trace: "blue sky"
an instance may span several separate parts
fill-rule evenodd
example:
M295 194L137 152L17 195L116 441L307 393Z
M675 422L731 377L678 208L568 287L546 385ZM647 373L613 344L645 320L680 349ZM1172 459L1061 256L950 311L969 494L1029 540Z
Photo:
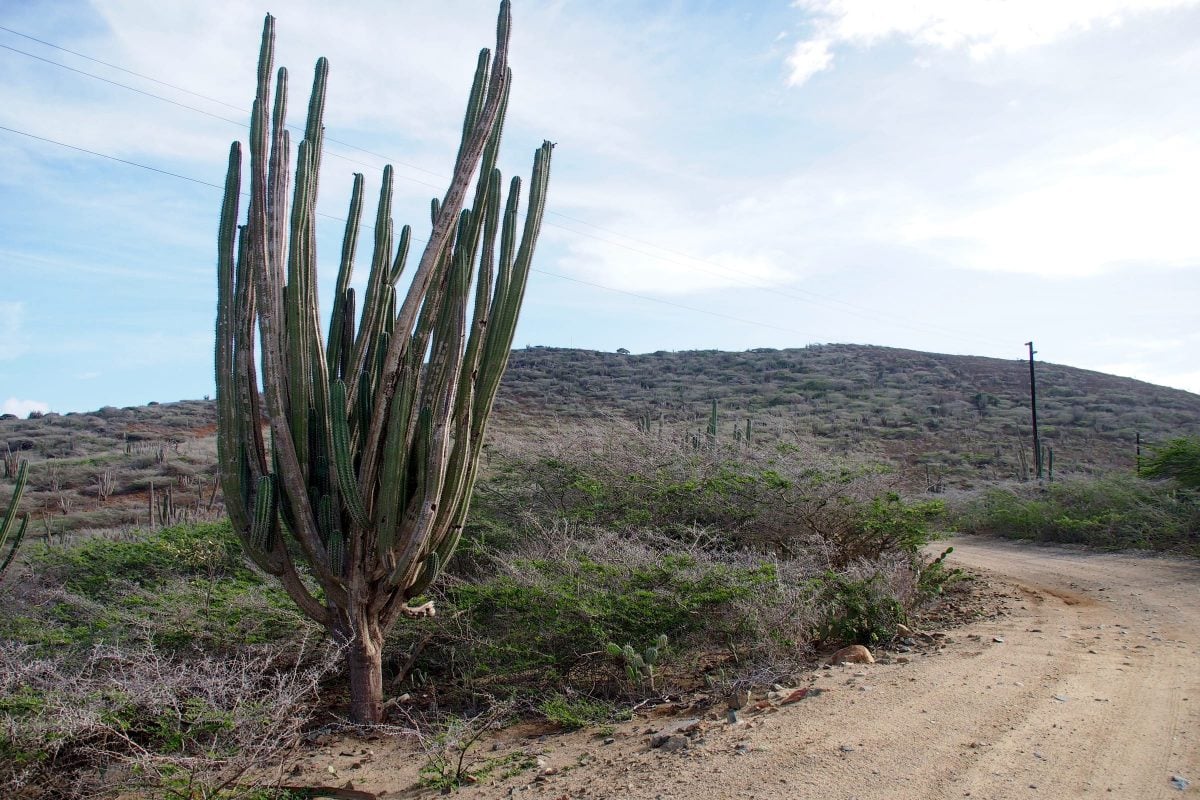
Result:
M795 2L595 2L515 0L514 85L501 167L524 175L542 138L557 141L550 204L516 344L644 351L802 346L814 342L853 342L1017 359L1032 338L1041 358L1200 392L1200 191L1200 109L1194 97L1200 66L1200 0L799 0ZM231 0L0 3L0 142L0 407L7 412L72 411L201 397L213 392L211 369L216 218L228 142L245 136L263 8ZM396 218L424 238L429 197L443 193L477 50L491 43L495 7L491 0L426 3L292 1L276 5L279 63L290 69L292 122L299 125L315 58L331 60L319 251L326 283L333 280L352 173L364 172L370 197L385 162L397 166ZM35 139L31 135L171 173L155 172Z

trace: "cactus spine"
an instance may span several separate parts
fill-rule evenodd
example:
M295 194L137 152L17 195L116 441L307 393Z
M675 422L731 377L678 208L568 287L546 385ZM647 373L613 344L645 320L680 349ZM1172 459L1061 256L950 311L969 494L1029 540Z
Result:
M280 581L300 609L346 645L353 719L360 722L379 721L382 709L381 647L384 633L398 617L423 611L409 606L450 558L461 534L491 409L509 354L546 200L552 145L547 141L536 151L525 219L520 222L520 179L513 178L505 201L496 162L511 77L507 64L511 4L500 4L495 53L480 52L451 183L444 197L432 202L432 233L403 294L396 287L406 267L411 230L406 226L396 235L391 215L393 168L385 167L375 219L369 273L360 299L350 285L363 209L363 176L355 175L327 335L322 335L317 302L315 215L328 62L318 60L289 203L289 135L285 124L287 72L280 68L271 100L275 20L265 18L249 141L249 209L246 224L238 226L242 163L240 143L231 146L219 231L216 369L220 477L230 518L251 558ZM269 423L269 441L260 423L264 411ZM308 577L320 585L320 595L310 591ZM475 175L473 203L464 207Z
M24 513L17 524L17 509L27 481L28 462L22 459L16 469L14 488L6 509L0 521L0 579L13 561L25 534L30 515Z

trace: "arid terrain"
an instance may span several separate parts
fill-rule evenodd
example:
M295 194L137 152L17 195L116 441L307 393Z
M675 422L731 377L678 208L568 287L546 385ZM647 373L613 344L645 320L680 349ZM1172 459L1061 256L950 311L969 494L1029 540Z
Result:
M549 425L566 428L609 418L681 435L703 431L716 399L720 437L731 441L751 424L755 443L801 439L826 452L853 454L889 465L910 491L943 491L1029 477L1032 469L1027 362L853 345L816 345L786 350L660 352L642 355L537 347L514 350L497 401L493 431L534 438ZM32 476L21 507L32 514L31 538L45 538L75 531L124 529L215 518L224 506L215 479L215 403L205 399L123 408L107 407L88 413L51 414L35 419L0 418L0 455L30 461ZM1200 395L1057 364L1039 363L1039 415L1043 445L1053 450L1053 475L1063 477L1129 472L1135 467L1137 437L1149 445L1200 432Z
M753 697L731 725L725 701L687 708L644 710L605 740L586 730L565 735L512 731L479 746L481 760L521 750L537 758L536 765L505 779L494 778L460 790L465 798L821 798L1166 798L1195 793L1200 774L1200 673L1194 666L1200 642L1200 563L1130 554L1117 555L971 539L955 541L954 561L985 578L981 583L1004 594L1003 604L982 621L917 638L909 654L879 652L880 663L841 665L796 676L795 687L809 689L804 698L786 705L792 686L768 700ZM296 783L347 785L383 797L415 797L431 792L414 788L425 755L408 740L337 738L303 754L295 768ZM656 734L680 733L659 747L651 747Z
M10 484L27 458L30 478L19 507L31 515L29 536L5 594L0 680L0 780L45 800L130 788L149 798L185 783L290 797L423 798L453 786L464 798L847 798L1168 797L1200 791L1199 725L1200 565L1200 497L1170 470L1155 476L1153 448L1136 460L1136 442L1165 443L1200 432L1200 396L1056 365L1044 365L1043 440L1054 474L1033 481L1024 363L841 345L779 351L630 354L534 348L513 352L459 552L430 592L440 614L391 631L383 658L387 725L367 730L347 726L347 682L277 584L248 566L215 480L215 406L209 399L0 421L0 480ZM833 650L853 642L873 643L874 663L824 665ZM973 534L1091 546L1091 550L1007 544ZM948 564L937 559L949 532L959 532Z

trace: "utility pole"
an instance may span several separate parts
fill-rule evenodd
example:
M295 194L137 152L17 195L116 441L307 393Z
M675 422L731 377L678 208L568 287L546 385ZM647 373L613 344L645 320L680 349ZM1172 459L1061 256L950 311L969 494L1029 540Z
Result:
M1034 451L1036 476L1040 482L1043 477L1043 462L1037 418L1036 385L1034 358L1035 352L1032 341L1025 343L1029 350L1029 363L1031 404L1033 435L1033 447Z

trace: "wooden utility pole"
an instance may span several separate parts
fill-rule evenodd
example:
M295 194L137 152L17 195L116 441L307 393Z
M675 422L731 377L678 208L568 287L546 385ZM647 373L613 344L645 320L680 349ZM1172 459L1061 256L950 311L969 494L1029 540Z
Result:
M1037 418L1036 385L1034 358L1035 352L1032 341L1025 343L1029 350L1029 363L1031 404L1033 435L1033 444L1036 476L1039 481L1043 479L1043 460Z

